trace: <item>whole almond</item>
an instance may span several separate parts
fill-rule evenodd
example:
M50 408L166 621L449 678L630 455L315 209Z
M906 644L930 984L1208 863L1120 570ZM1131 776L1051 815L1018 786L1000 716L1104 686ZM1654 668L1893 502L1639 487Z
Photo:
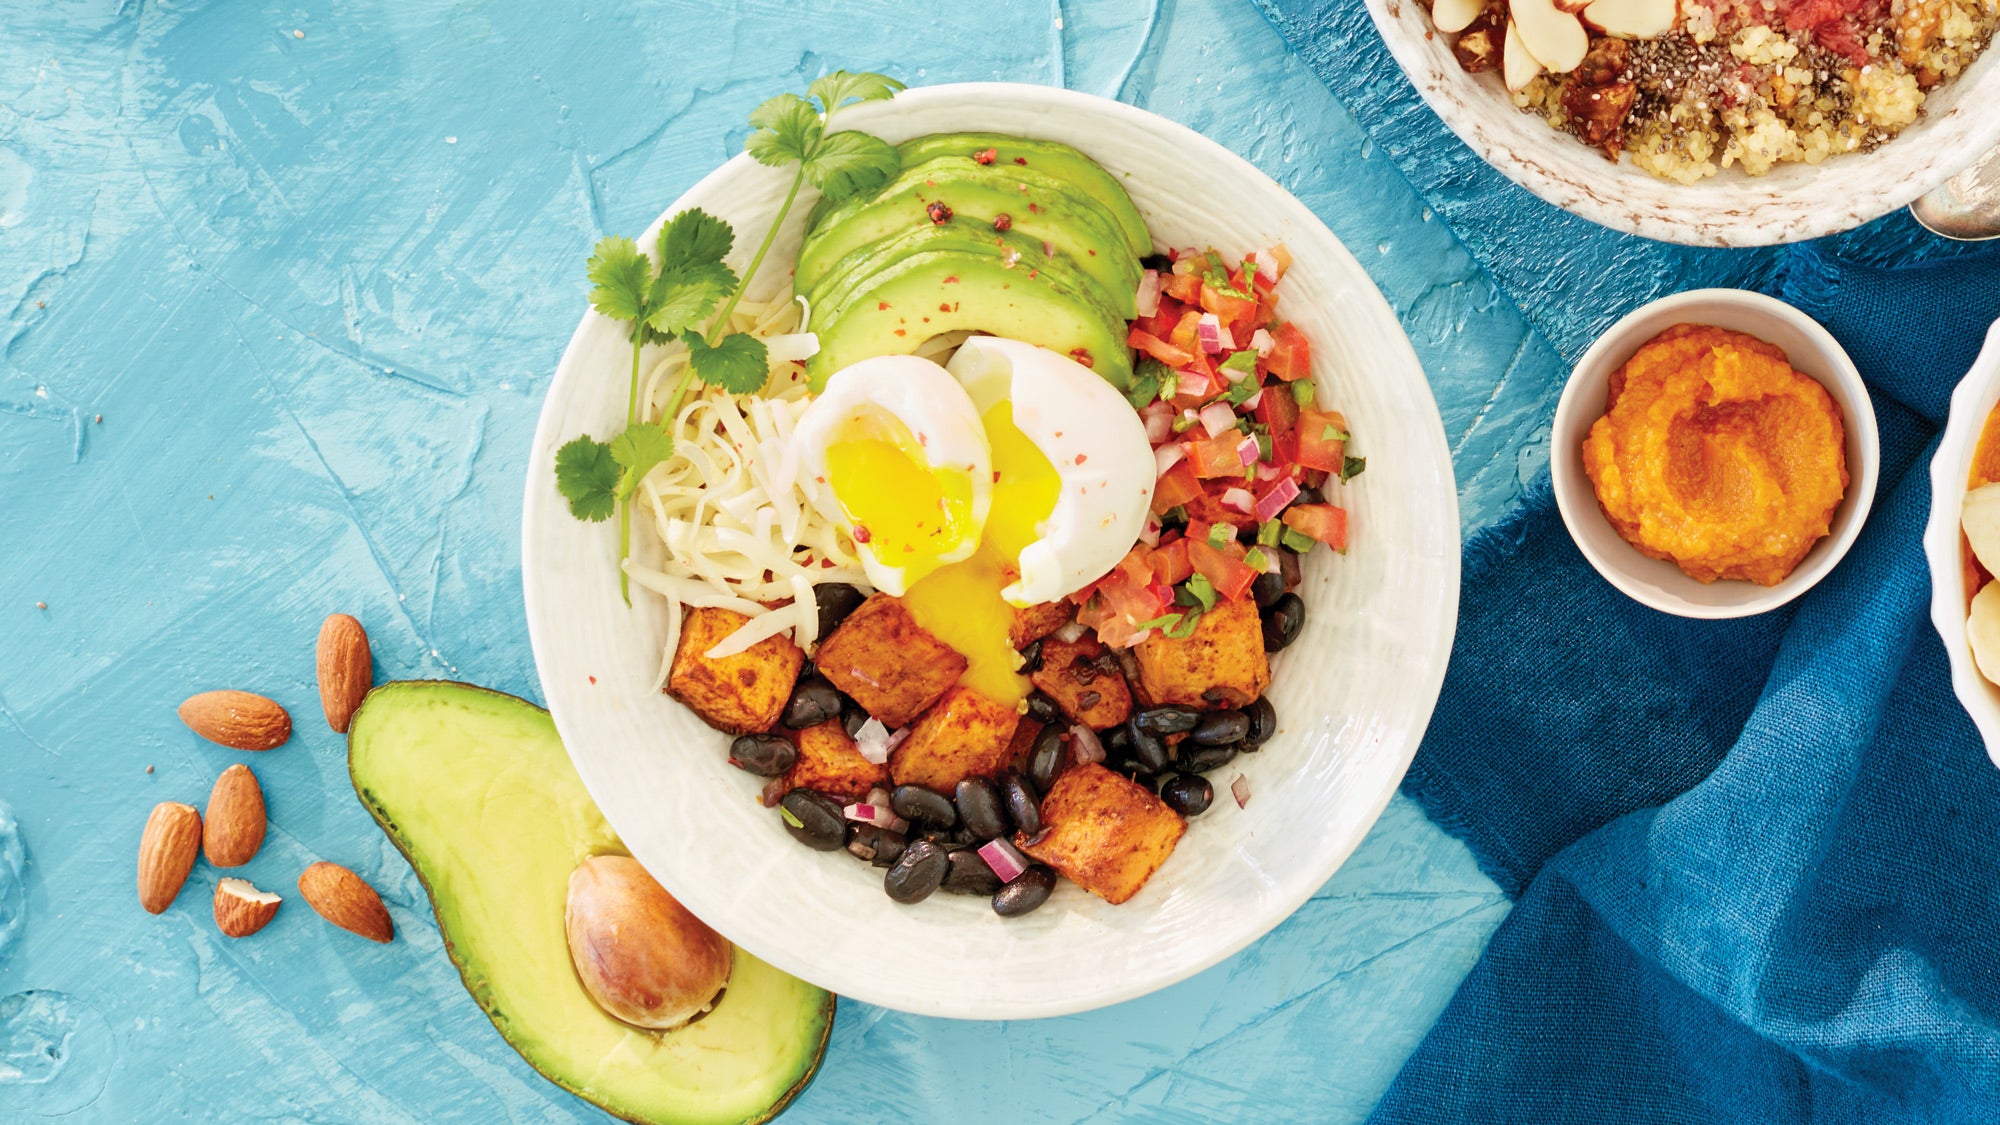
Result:
M221 690L202 693L187 699L178 709L179 716L188 727L203 738L234 749L250 751L265 751L284 744L291 736L291 718L284 708L266 697L242 691Z
M161 914L171 905L188 876L200 846L202 828L200 815L192 806L178 802L162 802L152 810L142 834L138 857L137 882L141 906L151 914Z
M332 924L375 942L388 943L393 939L393 922L377 892L349 869L326 861L312 863L302 874L298 884L301 896L309 906Z
M248 936L264 928L275 915L282 900L277 895L259 891L247 881L236 878L223 878L217 883L214 900L214 917L219 930L228 937L237 938Z
M317 675L322 705L328 725L337 733L346 733L354 713L372 686L372 664L371 651L366 632L357 619L345 614L332 614L323 623L317 645Z
M210 863L217 867L236 867L248 863L256 854L267 832L266 807L259 783L248 766L238 763L227 768L215 782L207 806L202 840L203 852Z

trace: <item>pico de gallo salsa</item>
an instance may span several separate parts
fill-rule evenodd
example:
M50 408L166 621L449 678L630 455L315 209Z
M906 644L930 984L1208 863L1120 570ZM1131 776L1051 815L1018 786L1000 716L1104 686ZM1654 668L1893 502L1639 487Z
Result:
M1349 513L1324 495L1329 480L1347 481L1364 469L1364 459L1347 455L1347 419L1316 401L1310 342L1297 325L1278 318L1278 287L1291 259L1282 245L1232 264L1214 250L1180 250L1148 260L1127 342L1142 356L1128 397L1144 422L1159 470L1149 520L1139 541L1109 574L1071 596L1079 606L1078 621L1115 649L1135 646L1158 630L1175 639L1191 635L1203 615L1223 602L1259 595L1253 588L1265 574L1264 590L1282 593L1298 583L1298 559L1319 544L1345 552Z

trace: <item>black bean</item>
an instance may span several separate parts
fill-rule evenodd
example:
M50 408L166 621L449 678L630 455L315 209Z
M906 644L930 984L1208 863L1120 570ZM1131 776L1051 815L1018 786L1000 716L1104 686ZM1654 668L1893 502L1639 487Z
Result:
M845 583L827 583L813 587L819 616L818 635L822 640L829 636L865 599L865 595L853 585Z
M918 840L908 844L897 860L885 873L884 882L885 891L892 900L906 904L922 901L938 889L951 867L946 849L930 841Z
M799 678L779 720L789 729L805 729L841 716L843 708L842 697L829 681L817 676Z
M1027 716L1032 719L1047 726L1058 722L1062 716L1060 708L1052 698L1038 691L1031 694L1027 700Z
M1190 708L1171 705L1163 705L1138 712L1134 717L1133 722L1136 729L1157 736L1163 736L1190 731L1199 723L1202 713Z
M1264 647L1267 652L1277 652L1288 646L1298 638L1305 622L1305 606L1303 601L1296 593L1288 593L1281 596L1262 616L1262 627Z
M1207 713L1190 734L1189 740L1201 746L1216 746L1243 741L1247 736L1251 722L1245 712L1234 710L1223 710Z
M1197 747L1182 756L1182 767L1193 773L1206 773L1227 764L1235 758L1240 748L1236 744L1216 747Z
M969 777L959 781L955 789L955 800L960 821L981 842L1005 835L1010 827L999 789L991 780L981 777Z
M961 825L949 828L937 827L924 828L919 834L920 838L931 841L949 850L961 848L978 843L968 829Z
M1009 771L1000 776L1000 786L1007 810L1015 826L1024 834L1033 835L1041 830L1042 825L1039 809L1039 801L1028 780L1017 773Z
M1100 733L1100 742L1106 751L1108 757L1115 757L1128 754L1132 748L1131 733L1126 726L1122 725Z
M1046 902L1055 886L1056 876L1052 868L1037 864L1030 867L993 895L992 904L995 913L1005 917L1013 917L1031 912Z
M1139 260L1144 269L1151 269L1163 274L1170 272L1174 266L1171 258L1164 254L1153 253L1144 256Z
M1027 675L1039 670L1042 665L1042 641L1038 638L1019 651L1023 661L1018 671L1023 675Z
M1255 750L1275 734L1277 719L1273 705L1266 698L1260 697L1244 709L1249 721L1249 727L1244 739L1246 751Z
M850 738L857 737L860 730L870 717L866 711L858 703L848 700L843 703L841 716L843 727Z
M1291 503L1303 505L1308 504L1318 505L1327 503L1326 498L1320 489L1313 487L1306 487L1301 489Z
M1196 816L1207 810L1213 801L1214 793L1212 785L1207 779L1195 774L1179 775L1162 787L1160 797L1167 806L1184 817Z
M1033 745L1028 759L1028 776L1037 791L1046 793L1062 770L1065 760L1065 746L1062 740L1063 730L1055 726L1047 726L1040 732Z
M794 838L816 850L828 851L841 849L846 844L846 823L841 804L834 798L814 790L801 788L787 793L781 803L781 819L787 830Z
M952 799L934 790L907 783L892 790L890 800L891 808L897 815L914 822L945 828L950 828L958 823L958 817Z
M1268 608L1287 590L1282 572L1267 572L1258 576L1253 582L1252 592L1255 603L1260 610Z
M949 893L972 895L990 895L1001 889L1001 881L984 859L974 849L963 848L949 852L948 856L949 870L943 882L943 889Z
M1166 743L1162 738L1138 729L1135 721L1130 723L1124 728L1129 746L1128 758L1144 773L1155 774L1168 766L1170 759Z
M797 752L792 743L780 736L766 733L750 733L738 737L731 742L728 761L733 765L758 776L773 777L781 775L791 768L797 757Z
M1302 569L1299 555L1287 549L1279 550L1278 557L1281 577L1286 590L1296 589L1302 581Z
M851 831L846 847L851 854L878 867L886 867L894 863L906 845L906 838L879 825L859 824Z

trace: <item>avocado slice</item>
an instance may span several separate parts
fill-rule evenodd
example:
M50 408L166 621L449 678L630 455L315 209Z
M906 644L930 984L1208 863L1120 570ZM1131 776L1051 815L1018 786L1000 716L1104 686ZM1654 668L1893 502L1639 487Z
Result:
M472 996L510 1045L545 1077L618 1117L651 1125L739 1125L766 1121L784 1109L812 1080L834 1021L833 995L778 971L737 948L728 986L713 1010L675 1032L645 1032L607 1015L585 992L570 961L563 922L568 879L575 866L589 855L626 852L584 789L546 712L522 699L462 684L428 681L388 683L371 691L349 726L349 770L360 799L415 870L431 899L445 945Z
M1153 252L1151 234L1121 183L1109 172L1079 150L1057 142L992 133L969 132L933 134L907 141L897 147L904 168L951 155L970 157L989 148L996 151L995 165L1021 166L1067 182L1096 199L1115 217L1127 240L1132 257L1143 257Z
M1110 299L1110 307L1126 320L1136 315L1134 300L1141 273L1137 257L1129 251L1117 220L1097 199L1049 175L1008 163L979 164L969 157L945 156L910 167L875 196L842 202L805 241L795 268L795 288L800 292L811 292L850 255L871 244L940 221L930 209L941 203L954 215L991 231L1000 216L1006 216L1009 232L1037 243L1046 242L1068 255L1077 270L1093 278Z
M906 255L857 284L841 309L813 307L809 329L819 335L820 351L807 363L811 388L817 393L833 373L865 357L910 353L931 336L955 330L976 330L1041 345L1086 361L1099 375L1123 392L1132 380L1131 356L1122 321L1108 320L1095 299L1050 271L1004 266L999 247L989 246L981 251L933 250Z

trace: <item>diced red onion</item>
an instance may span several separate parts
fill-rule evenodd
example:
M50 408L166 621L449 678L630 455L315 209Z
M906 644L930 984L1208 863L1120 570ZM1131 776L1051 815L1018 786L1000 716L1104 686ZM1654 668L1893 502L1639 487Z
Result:
M1139 541L1150 547L1157 546L1162 530L1162 526L1158 519L1149 515L1143 525L1138 537Z
M1183 370L1178 373L1177 390L1179 394L1200 398L1208 396L1213 386L1213 381L1209 375L1197 371Z
M1236 511L1246 514L1251 513L1256 506L1255 501L1250 492L1242 488L1229 488L1224 491L1220 499L1222 505Z
M1230 790L1239 808L1245 808L1251 795L1250 786L1246 776L1239 773L1230 785Z
M881 722L871 716L861 727L855 737L857 749L864 759L873 764L884 764L888 757L890 732Z
M1259 328L1252 335L1250 345L1259 357L1267 356L1274 346L1275 342L1273 338L1266 329Z
M1224 350L1223 337L1226 331L1215 313L1202 313L1197 324L1197 338L1202 351L1213 354Z
M1183 276L1196 273L1205 262L1205 258L1192 250L1177 252L1172 271L1175 275Z
M1148 585L1148 590L1159 602L1163 609L1173 604L1175 596L1173 589L1169 586L1160 582L1155 582Z
M1149 443L1156 445L1169 439L1172 432L1171 427L1174 415L1171 407L1163 402L1155 401L1140 412Z
M1237 445L1237 451L1240 463L1246 467L1256 464L1259 458L1260 449L1257 442L1253 436L1247 436Z
M1247 411L1254 411L1260 406L1262 396L1264 392L1261 388L1242 403L1242 408Z
M1010 883L1027 870L1029 863L1013 844L1003 838L996 838L981 846L977 852L994 873L1005 883Z
M1268 521L1277 517L1281 511L1299 495L1300 489L1295 481L1285 477L1272 487L1256 502L1255 513L1260 521Z
M1199 421L1211 438L1236 428L1237 418L1234 410L1228 402L1218 401L1203 406L1198 414Z
M1080 622L1072 621L1067 623L1052 634L1056 639L1065 644L1072 644L1081 639L1088 628Z
M1280 559L1279 552L1275 550L1265 550L1263 554L1264 564L1263 573L1280 573L1282 569Z
M890 793L888 789L879 786L871 789L866 798L867 803L886 809L890 807Z
M869 803L858 803L845 806L843 812L847 819L858 823L869 824L897 833L906 832L910 824L885 806Z
M773 807L778 804L788 789L787 779L782 775L770 779L761 790L760 797L761 803L766 807Z
M1185 451L1178 441L1157 447L1154 451L1156 459L1157 475L1162 476L1168 471L1185 458Z
M1075 724L1070 728L1072 753L1078 763L1098 763L1105 760L1105 750L1096 733L1088 727L1081 724Z
M1288 467L1266 462L1260 462L1255 468L1256 477L1261 482L1266 482L1277 479L1282 476L1286 475L1289 471Z
M1150 317L1157 314L1161 292L1161 280L1157 270L1149 269L1144 271L1135 297L1136 313L1142 317Z
M1227 325L1223 323L1220 327L1220 335L1221 351L1232 352L1237 349L1232 332Z
M902 744L912 733L913 727L906 727L891 732L886 744L888 749L892 751Z

